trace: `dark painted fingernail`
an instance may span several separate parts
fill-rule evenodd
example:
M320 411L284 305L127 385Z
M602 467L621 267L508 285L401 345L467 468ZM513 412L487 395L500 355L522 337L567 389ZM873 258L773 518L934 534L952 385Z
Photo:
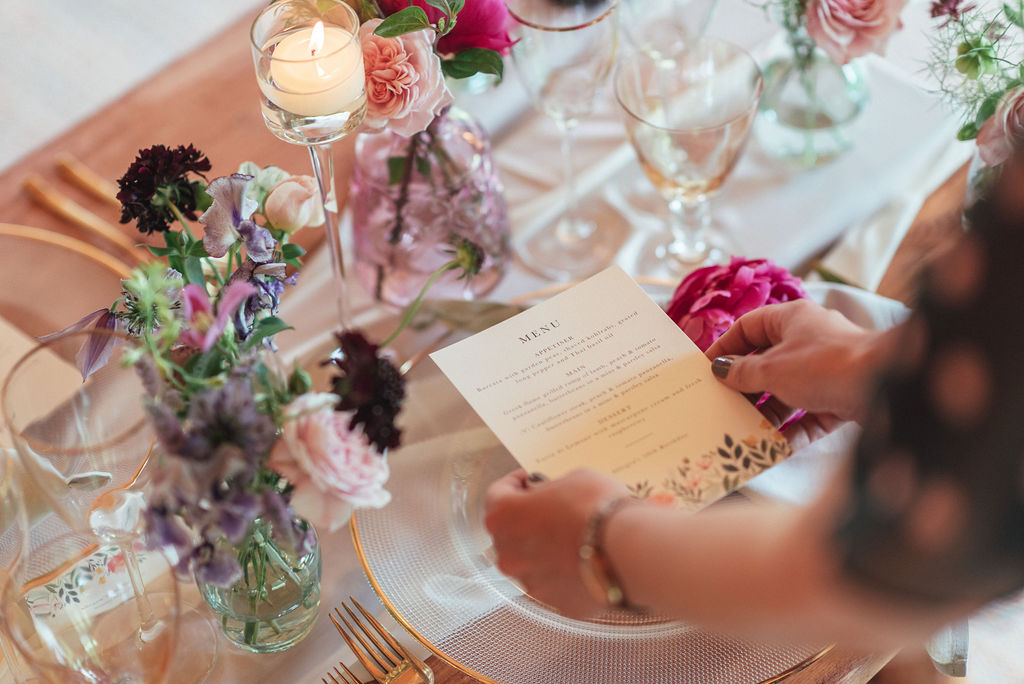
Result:
M726 378L732 365L734 360L729 357L716 357L712 363L712 370L714 375L722 379Z
M528 475L528 481L532 483L539 483L547 481L548 479L546 476L539 472L535 472Z

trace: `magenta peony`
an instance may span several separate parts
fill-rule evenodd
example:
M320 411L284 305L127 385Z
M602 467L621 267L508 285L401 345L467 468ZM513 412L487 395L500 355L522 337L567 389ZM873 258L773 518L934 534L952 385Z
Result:
M333 531L347 522L354 507L382 507L390 501L390 495L383 487L389 475L386 458L377 452L360 428L350 429L351 413L335 411L338 395L322 393L308 393L298 397L285 408L280 436L271 453L269 465L283 476L293 487L291 503L295 511L322 530Z
M1010 157L1015 147L1024 144L1024 85L1007 91L1001 98L995 112L984 122L978 132L976 141L979 153L986 166L998 166Z
M452 54L468 48L482 48L494 50L506 55L513 42L510 38L507 29L509 18L507 9L503 0L466 0L465 5L458 14L455 28L438 42L438 51L445 55ZM386 17L394 13L410 5L409 0L379 0L378 4ZM435 23L442 14L440 10L430 6L425 0L411 0L413 4L425 10L431 23Z
M423 30L392 38L383 38L372 33L382 19L372 19L361 25L360 30L366 79L367 109L364 125L372 129L388 127L396 133L408 137L425 130L428 124L453 100L444 80L440 62L431 45L432 32Z
M808 297L801 287L801 281L786 270L767 260L747 260L741 257L733 257L729 265L705 267L692 272L678 286L667 308L666 312L703 352L742 315L767 304L778 303Z
M805 27L811 38L835 63L844 64L869 52L883 53L890 35L900 26L899 15L907 0L810 0L806 9Z

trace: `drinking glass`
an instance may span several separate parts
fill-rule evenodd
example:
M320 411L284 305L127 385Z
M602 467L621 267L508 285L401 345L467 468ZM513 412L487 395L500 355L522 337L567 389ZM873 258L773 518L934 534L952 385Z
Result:
M562 280L581 278L599 271L610 263L618 247L616 239L580 215L574 177L573 132L580 119L593 111L597 90L611 72L617 41L615 10L618 0L505 0L512 19L510 33L515 41L511 53L519 78L535 106L555 121L562 133L562 159L564 166L565 209L558 221L519 237L517 247L524 264L545 276Z
M5 630L19 656L38 680L55 683L77 683L116 682L120 684L148 684L183 680L167 676L174 656L178 631L177 613L179 594L168 560L159 552L141 552L142 538L134 534L122 536L115 544L90 531L73 529L58 515L48 515L27 529L25 544L3 588L1 605ZM133 568L125 549L136 549L139 563ZM158 611L147 610L155 596L160 603ZM159 584L160 592L146 592L147 588Z
M25 487L15 461L8 451L0 447L0 598L26 545L27 523L21 495ZM6 634L0 633L0 650L3 654L5 669L0 669L0 681L13 680L17 684L27 684L42 681L38 676L34 676L24 659L10 641ZM0 603L0 625L9 622L3 611L2 600ZM0 429L0 446L4 432Z
M350 134L358 128L366 113L365 77L359 35L359 16L343 0L278 0L261 11L253 22L250 33L251 50L261 95L261 110L268 129L282 141L307 146L323 204L327 242L331 258L339 317L344 328L348 322L346 268L337 218L337 204L331 143Z
M674 52L688 43L703 37L718 0L619 0L620 28L628 43L634 50L648 53L657 58L663 50Z
M38 344L15 363L3 385L0 404L20 464L37 502L26 507L30 520L38 520L43 512L59 520L70 537L59 543L72 545L93 535L105 545L123 548L124 563L134 573L141 562L132 542L138 536L145 503L140 480L155 441L145 407L146 390L136 369L125 362L134 351L134 339L114 330L83 330L60 334ZM204 681L217 658L217 631L206 614L192 609L183 612L182 648L189 657L176 659L171 679L184 682ZM177 599L142 592L134 603L144 622L162 623L179 620ZM106 364L83 380L74 360L104 350L111 354ZM61 545L56 556L73 552Z
M725 234L717 229L708 202L730 175L746 142L762 89L761 73L754 59L739 46L718 39L704 38L678 48L665 48L656 56L646 52L633 53L618 65L613 83L629 137L644 173L668 203L670 214L668 230L654 240L647 251L674 276L702 265L723 262L735 249Z

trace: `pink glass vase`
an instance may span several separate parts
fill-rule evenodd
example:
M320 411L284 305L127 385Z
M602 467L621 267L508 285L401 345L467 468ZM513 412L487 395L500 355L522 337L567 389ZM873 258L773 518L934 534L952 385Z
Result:
M454 237L469 238L483 249L486 257L481 271L470 280L460 279L458 270L445 273L429 291L432 298L475 299L491 291L500 280L510 256L508 211L486 134L475 120L454 106L436 118L425 131L407 138L388 131L358 136L349 202L352 208L355 271L362 284L376 299L403 306L415 298L431 273L452 259Z

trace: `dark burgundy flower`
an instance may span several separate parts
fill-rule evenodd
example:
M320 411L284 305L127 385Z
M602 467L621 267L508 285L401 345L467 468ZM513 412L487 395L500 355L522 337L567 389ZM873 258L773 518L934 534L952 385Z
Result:
M163 145L157 145L139 151L138 155L127 171L118 181L119 191L116 198L122 203L121 223L128 223L135 220L140 231L148 234L166 231L176 217L170 205L177 207L181 214L190 220L197 220L197 195L202 189L202 184L187 177L191 172L201 176L212 167L209 161L199 150L190 145L172 149Z
M354 411L350 430L361 424L367 437L380 452L399 445L401 432L394 424L405 395L404 382L396 367L389 361L378 356L378 346L368 341L360 332L345 332L337 335L340 347L340 356L331 361L342 373L332 381L332 391L341 398L336 408L340 411Z
M977 4L972 4L965 7L961 7L964 0L933 0L930 9L930 15L932 18L949 17L949 21L959 20L963 13L970 11L976 8Z

